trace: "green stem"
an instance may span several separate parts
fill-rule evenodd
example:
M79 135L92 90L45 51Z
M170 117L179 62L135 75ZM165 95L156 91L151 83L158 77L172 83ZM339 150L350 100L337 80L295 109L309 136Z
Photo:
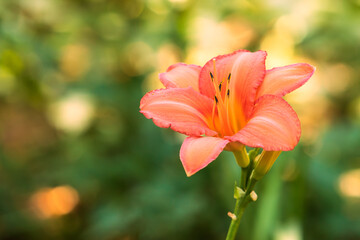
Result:
M250 177L249 181L247 185L245 194L240 198L236 200L234 213L234 217L232 219L227 235L226 240L234 240L243 214L246 207L251 201L254 201L251 197L250 195L256 183L256 180L251 177ZM241 184L245 184L243 182L243 176L241 179ZM243 171L242 173L245 177L248 174L244 174L244 172Z
M245 167L247 168L242 168L241 174L241 178L240 187L245 191L247 183L249 172L249 167Z
M245 201L245 195L243 198L239 199L236 200L234 216L235 214L236 218L233 218L229 227L227 235L226 240L234 240L240 223L240 221L246 206Z

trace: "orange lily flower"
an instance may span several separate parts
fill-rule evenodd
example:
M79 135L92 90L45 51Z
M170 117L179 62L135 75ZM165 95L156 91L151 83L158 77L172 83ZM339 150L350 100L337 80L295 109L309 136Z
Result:
M160 74L159 77L166 89L155 90L148 93L142 98L140 105L140 112L153 121L159 127L168 128L188 136L183 142L180 152L180 158L187 175L190 176L205 167L211 162L216 159L223 150L229 150L238 155L245 146L262 148L266 151L288 151L293 149L298 143L301 133L300 123L297 115L292 108L282 97L301 86L312 76L315 68L305 62L266 70L265 66L266 52L258 51L253 53L245 50L239 50L230 54L217 56L206 63L203 67L178 63L169 67L166 72ZM244 162L242 167L246 167L248 163Z

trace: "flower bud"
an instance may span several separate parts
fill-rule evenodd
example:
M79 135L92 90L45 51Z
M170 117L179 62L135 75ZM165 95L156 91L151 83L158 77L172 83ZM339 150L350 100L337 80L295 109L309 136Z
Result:
M239 199L243 197L245 194L244 190L237 186L234 186L234 197L235 199Z
M278 157L282 151L266 151L264 150L259 157L256 162L256 164L253 173L253 178L257 179L255 180L260 180L271 168L275 161Z
M254 203L256 201L258 197L256 193L254 192L256 191L252 191L249 196L250 196L251 199Z

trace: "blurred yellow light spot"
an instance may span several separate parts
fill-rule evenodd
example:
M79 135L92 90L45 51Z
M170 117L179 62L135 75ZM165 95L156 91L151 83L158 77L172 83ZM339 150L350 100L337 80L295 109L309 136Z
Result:
M292 98L292 92L286 99L298 114L301 123L302 131L301 141L307 144L315 143L320 135L326 128L330 123L332 116L331 117L332 112L330 111L331 107L329 100L321 96L314 97L308 100L304 100L304 102L300 102L301 99ZM305 91L304 94L308 94Z
M130 44L126 47L125 52L123 56L123 61L121 66L123 71L129 76L135 76L140 75L151 69L154 65L154 54L152 48L146 43L142 41L137 41L139 42L134 42Z
M157 89L164 88L164 87L160 81L158 75L161 72L166 72L167 68L172 65L180 61L180 49L175 45L170 43L166 43L159 48L157 52L157 62L156 69L154 73L149 74L143 83L143 88L144 92L151 90Z
M328 92L335 95L339 95L344 93L349 87L351 84L353 80L353 69L350 67L342 63L339 63L335 64L323 67L324 71L320 71L317 73L321 75L320 79L322 87Z
M242 19L236 16L231 16L227 18L222 22L218 22L213 18L205 16L195 18L195 23L190 30L190 41L195 44L190 48L188 58L185 62L191 62L197 64L202 65L214 56L227 53L237 49L246 48L246 47L254 37L254 30Z
M21 2L21 5L29 11L33 12L35 14L39 15L43 14L50 9L51 3L51 1L43 0L35 0L31 1L31 5L29 1L23 0Z
M228 17L221 23L225 28L229 38L228 41L229 47L232 49L237 49L246 48L246 47L254 37L255 36L255 32L254 31L248 23L244 20L235 15L233 15Z
M182 10L186 8L187 6L188 8L189 3L188 5L189 1L187 0L169 0L170 4L171 2L175 9L176 8Z
M187 0L169 0L169 2L174 3L185 3L189 1Z
M90 124L93 118L95 113L95 109L93 105L92 101L90 97L84 94L73 94L63 99L62 99L50 106L49 112L49 117L55 127L56 127L67 132L79 133L85 130Z
M335 4L324 4L324 1L317 1L309 0L295 1L273 0L267 0L269 1L264 1L264 4L270 7L269 9L271 12L271 8L275 9L278 11L279 9L286 10L286 12L290 12L295 13L304 17L304 18L308 18L312 15L316 14L317 11L326 9Z
M164 87L160 80L159 81L158 73L151 73L153 74L149 74L143 83L143 85L142 87L144 92L147 92L151 90L164 88Z
M23 12L27 12L23 16L27 17L30 22L35 20L36 21L50 23L54 22L57 18L61 9L59 9L56 2L55 1L41 0L35 0L29 1L25 0L21 0L20 2L22 9L23 7Z
M286 65L293 60L294 56L294 46L295 42L293 37L288 31L283 31L273 30L267 35L266 35L261 44L260 49L265 49L268 53L269 57L268 57L266 62L267 68L277 67L279 66Z
M287 64L295 59L296 57L294 49L296 44L302 41L308 32L308 26L311 26L312 16L318 8L317 4L313 3L317 1L304 0L298 3L294 2L291 2L284 4L284 1L269 1L276 4L281 3L287 10L288 14L279 17L276 21L273 28L264 38L260 48L265 50L272 56L267 58L267 67L270 68Z
M30 199L30 203L31 207L35 210L35 212L39 217L43 218L47 218L64 215L70 213L75 207L78 204L79 200L78 192L70 186L63 185L65 186L60 186L53 188L47 188L41 189L33 194Z
M287 223L278 228L275 232L275 238L273 239L282 240L299 240L303 239L301 232L301 225L296 221L291 221Z
M180 57L181 51L176 45L169 43L162 45L157 52L158 68L161 72L162 72L166 71L169 66L176 63L180 61Z
M295 41L296 42L300 42L306 35L308 31L306 22L304 18L300 15L292 14L288 14L290 15L285 15L279 18L275 24L275 28L278 32L285 31L291 34Z
M167 1L161 0L148 0L147 3L148 8L155 13L161 15L166 14L170 11L169 6L166 2Z
M89 51L87 47L83 45L77 44L73 44L75 45L68 45L63 48L62 51L60 59L60 67L62 71L63 72L69 77L71 77L66 80L74 80L80 77L88 70L89 66Z
M339 177L338 181L338 185L340 192L344 197L359 198L360 198L360 169L355 169L344 173Z

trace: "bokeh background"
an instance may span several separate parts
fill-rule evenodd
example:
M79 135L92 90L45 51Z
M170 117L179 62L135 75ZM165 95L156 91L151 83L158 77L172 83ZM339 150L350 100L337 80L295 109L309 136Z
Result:
M304 0L300 1L272 0L222 0L0 0L0 239L125 239L224 239L230 220L226 213L233 210L234 200L232 196L233 187L240 174L232 155L226 151L205 169L188 179L181 165L178 154L183 137L167 129L160 129L139 113L139 101L147 91L162 87L156 76L174 62L183 62L202 65L212 57L239 49L268 51L267 68L302 62L307 62L317 67L316 73L306 85L286 97L300 117L303 131L301 141L294 151L283 153L270 172L255 188L260 198L246 210L237 239L262 240L340 239L345 240L360 239L360 0Z

